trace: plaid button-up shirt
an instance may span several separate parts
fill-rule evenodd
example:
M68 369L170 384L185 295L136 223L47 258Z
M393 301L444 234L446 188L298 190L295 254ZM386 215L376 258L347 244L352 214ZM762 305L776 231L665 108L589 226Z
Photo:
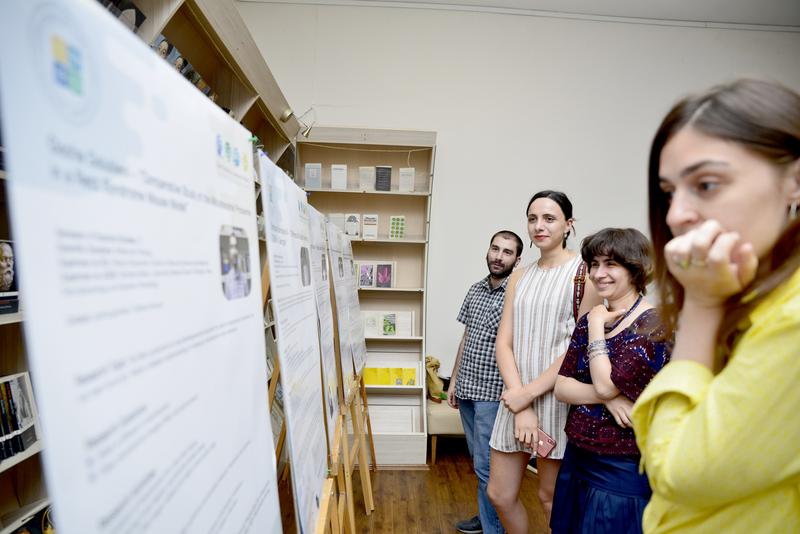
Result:
M466 334L461 362L456 381L455 396L465 399L483 401L499 401L503 388L503 382L496 362L495 347L497 331L502 314L508 277L496 288L492 288L488 276L471 286L459 312L457 320L466 326Z

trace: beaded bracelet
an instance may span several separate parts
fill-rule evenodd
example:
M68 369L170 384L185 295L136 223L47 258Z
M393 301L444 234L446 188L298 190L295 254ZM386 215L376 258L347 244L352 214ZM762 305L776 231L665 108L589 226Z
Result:
M592 352L598 348L602 349L606 349L606 343L605 339L599 339L601 340L596 340L589 343L587 347L587 352Z
M605 355L603 356L609 357L609 353L607 349L597 349L599 350L594 350L588 354L588 360L589 362L595 358L601 356Z

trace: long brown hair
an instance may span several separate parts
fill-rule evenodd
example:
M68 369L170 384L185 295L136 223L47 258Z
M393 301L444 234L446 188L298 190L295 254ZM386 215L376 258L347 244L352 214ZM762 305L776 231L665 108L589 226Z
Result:
M800 95L782 85L763 81L743 79L728 84L715 87L703 94L687 97L676 104L664 119L653 140L649 160L649 220L655 258L654 278L658 285L662 318L671 336L677 326L677 318L684 302L684 290L667 269L663 247L674 237L665 221L670 204L667 195L661 190L659 175L661 154L665 145L678 131L689 125L706 135L738 143L777 166L787 166L800 158ZM766 258L761 258L755 279L741 292L726 300L724 317L717 334L717 346L721 348L723 362L727 359L739 334L749 326L746 321L748 315L772 290L789 278L800 265L800 220L795 220L786 228Z

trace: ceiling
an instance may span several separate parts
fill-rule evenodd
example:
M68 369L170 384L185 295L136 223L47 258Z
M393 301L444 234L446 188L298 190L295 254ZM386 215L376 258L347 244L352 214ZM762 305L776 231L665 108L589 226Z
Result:
M473 10L478 11L514 13L522 15L559 16L576 16L589 18L640 19L693 23L706 23L726 25L750 25L782 27L789 31L798 31L800 27L800 0L243 0L271 3L383 6L392 7L414 7L425 9Z

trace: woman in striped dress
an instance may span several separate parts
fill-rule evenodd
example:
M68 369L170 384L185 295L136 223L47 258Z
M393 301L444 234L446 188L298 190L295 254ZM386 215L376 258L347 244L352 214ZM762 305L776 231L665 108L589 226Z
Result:
M538 457L539 497L549 521L556 478L566 445L564 430L567 417L567 406L554 398L553 388L575 324L574 309L575 285L582 262L580 256L565 247L573 225L572 204L565 194L554 191L542 191L533 196L526 211L528 230L532 242L540 251L540 260L512 274L507 287L503 313L496 339L496 358L505 386L491 439L490 477L488 493L508 533L528 533L527 513L519 498L522 476L539 440L539 428L556 440L556 445L547 458ZM585 280L585 296L580 304L580 316L600 302L592 285Z

